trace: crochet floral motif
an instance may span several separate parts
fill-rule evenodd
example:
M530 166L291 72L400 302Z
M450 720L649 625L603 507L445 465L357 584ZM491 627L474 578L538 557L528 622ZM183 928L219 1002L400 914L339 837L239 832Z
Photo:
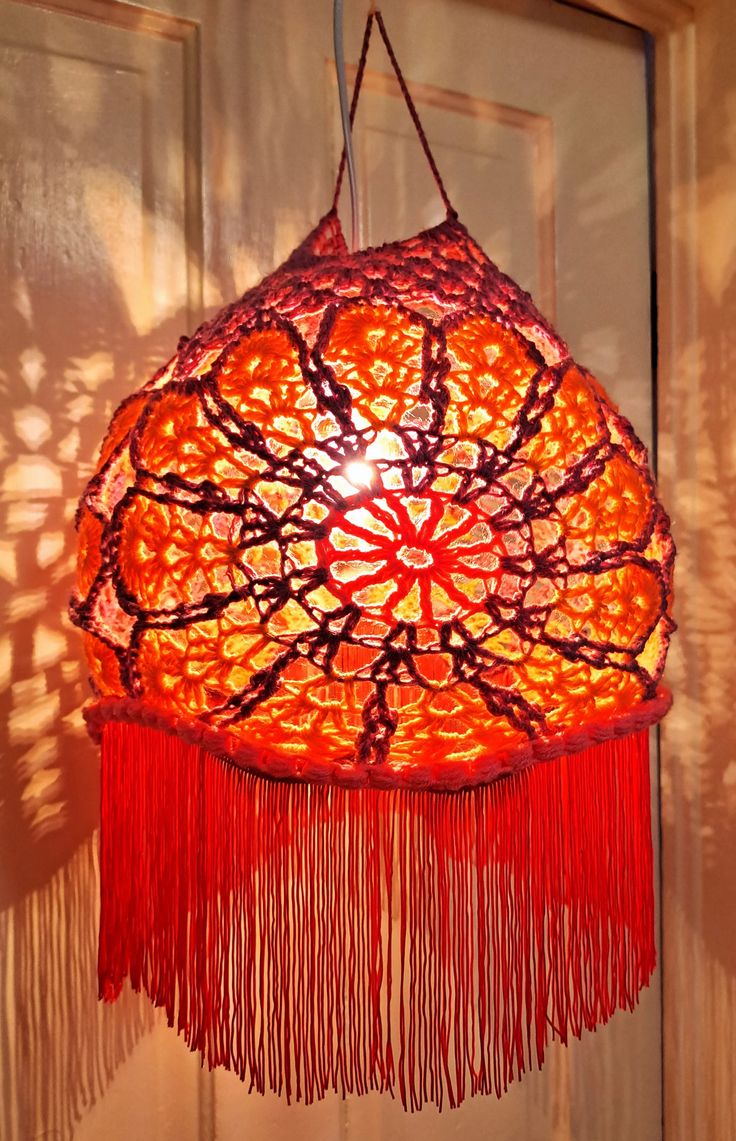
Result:
M655 698L672 624L669 614L673 549L666 516L657 501L643 446L591 376L576 364L526 296L489 262L454 217L407 242L349 255L332 211L280 270L181 344L175 359L117 411L79 512L79 571L71 616L83 628L97 695L126 697L218 729L270 752L351 766L467 764L617 717Z

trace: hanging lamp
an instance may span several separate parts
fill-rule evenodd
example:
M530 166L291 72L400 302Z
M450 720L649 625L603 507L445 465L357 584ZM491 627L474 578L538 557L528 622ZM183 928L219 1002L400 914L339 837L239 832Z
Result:
M447 196L378 12L370 12L351 106L354 114L374 22L383 39L448 213L440 224L407 240L349 252L336 214L340 175L332 208L281 267L179 344L173 359L117 409L78 511L79 561L71 618L82 629L94 695L85 716L102 753L100 995L112 1001L126 979L147 993L209 1065L227 1065L252 1088L310 1102L328 1092L388 1091L411 1109L496 1092L544 1059L545 1049L634 1006L655 965L648 731L671 703L660 682L669 638L673 544L642 445L625 419L517 285L496 268L461 224Z

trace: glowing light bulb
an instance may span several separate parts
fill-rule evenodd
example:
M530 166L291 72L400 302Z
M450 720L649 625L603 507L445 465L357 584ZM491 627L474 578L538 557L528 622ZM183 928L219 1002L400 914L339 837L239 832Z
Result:
M359 488L370 487L375 477L375 470L372 464L361 461L352 461L346 465L345 472L345 476L350 483Z

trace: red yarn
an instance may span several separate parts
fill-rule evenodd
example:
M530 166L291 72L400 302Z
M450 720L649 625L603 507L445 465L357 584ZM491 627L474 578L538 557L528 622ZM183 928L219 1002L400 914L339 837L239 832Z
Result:
M445 221L422 235L349 255L333 209L280 269L181 343L171 363L118 409L79 512L80 558L71 618L82 627L97 695L158 710L168 724L211 726L219 742L273 775L333 773L357 783L443 787L481 783L606 735L646 726L666 708L659 686L670 635L673 545L641 443L592 377L579 366L524 293L489 261L449 209Z
M463 793L417 793L266 780L225 763L206 750L150 728L111 722L102 730L103 798L100 994L114 999L125 977L166 1010L169 1021L211 1065L227 1065L258 1093L269 1089L308 1103L333 1090L342 1095L380 1089L398 1095L405 1107L455 1105L471 1095L503 1092L528 1069L542 1064L549 1042L577 1037L634 1003L655 966L647 733L634 734Z
M670 636L674 547L642 445L633 429L520 289L493 264L457 221L379 14L368 18L351 113L355 110L375 17L447 210L444 222L412 238L349 254L336 213L343 163L332 209L279 269L180 343L172 360L117 409L78 513L79 563L70 616L82 628L95 696L85 715L102 752L100 995L114 1000L126 978L149 995L208 1064L231 1067L253 1089L309 1102L327 1094L388 1090L410 1110L496 1092L543 1059L549 1041L578 1035L634 1003L655 966L647 730L670 706L661 678Z

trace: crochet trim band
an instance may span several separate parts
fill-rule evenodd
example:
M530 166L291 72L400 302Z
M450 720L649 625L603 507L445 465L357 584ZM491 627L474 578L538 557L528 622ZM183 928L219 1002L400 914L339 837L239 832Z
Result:
M340 763L312 758L294 758L249 745L225 730L208 726L202 720L182 718L134 698L104 698L87 706L84 714L90 736L100 742L106 724L110 722L133 723L160 730L204 749L239 768L267 778L304 781L347 787L404 788L410 790L455 791L487 784L524 770L537 763L576 753L606 741L625 737L654 725L664 717L672 704L672 695L665 687L659 687L654 697L619 716L592 722L548 739L538 739L497 753L476 763L444 760L435 764L411 765L386 762L381 764L356 766L354 761Z

